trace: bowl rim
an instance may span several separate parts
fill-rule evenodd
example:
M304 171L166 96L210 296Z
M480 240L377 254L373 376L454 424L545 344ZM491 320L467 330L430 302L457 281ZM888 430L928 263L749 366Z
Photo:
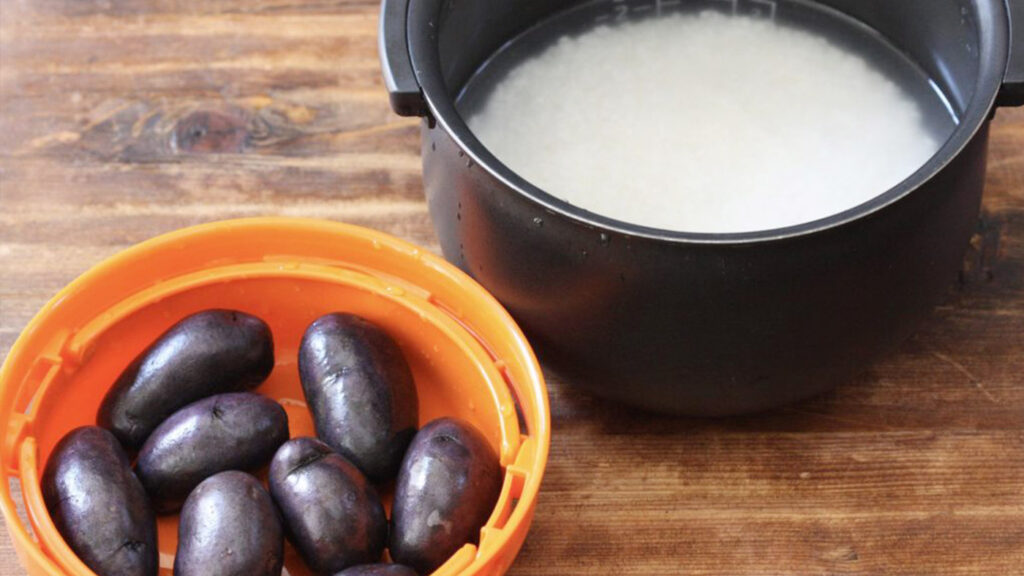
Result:
M1005 5L1000 0L977 0L979 35L979 68L973 96L954 131L936 153L915 172L891 188L858 205L836 214L799 224L762 230L724 233L679 231L635 224L592 212L561 199L532 184L509 168L490 152L472 132L458 111L439 71L439 57L435 27L443 0L418 0L411 5L407 25L410 58L428 110L427 124L431 127L434 122L446 132L463 154L503 186L552 215L558 215L579 226L622 236L685 245L737 245L767 243L803 237L842 227L872 215L912 194L949 166L980 133L990 117L1006 72L1009 58L1009 16Z

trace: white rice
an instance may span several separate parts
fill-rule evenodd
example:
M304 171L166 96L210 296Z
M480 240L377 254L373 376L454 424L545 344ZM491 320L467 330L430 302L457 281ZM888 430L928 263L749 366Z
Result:
M710 12L699 15L679 15L595 28L579 36L562 38L544 53L519 65L500 81L478 114L467 120L472 130L501 161L538 187L577 206L616 219L658 228L696 232L737 232L769 229L821 219L864 202L904 180L936 152L941 143L926 126L921 108L906 92L858 55L845 50L812 33L759 20Z

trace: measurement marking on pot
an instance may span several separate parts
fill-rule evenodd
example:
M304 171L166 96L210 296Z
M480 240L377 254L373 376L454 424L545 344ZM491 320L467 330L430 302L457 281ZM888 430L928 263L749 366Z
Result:
M739 0L715 0L720 3L724 3L730 5L731 11L734 15L738 13L738 6Z
M762 16L762 10L765 9L768 11L767 19L773 21L776 19L777 7L777 0L750 0L751 4L756 5L751 11L754 16ZM757 6L763 7L759 9Z
M613 5L615 12L615 19L618 21L624 20L628 16L630 9L625 0L613 0Z

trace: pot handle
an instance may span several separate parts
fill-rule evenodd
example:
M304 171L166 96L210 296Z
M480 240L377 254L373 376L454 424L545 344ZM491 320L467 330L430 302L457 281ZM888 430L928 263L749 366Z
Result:
M1007 70L1002 87L999 94L997 104L1001 106L1019 106L1024 105L1024 0L1006 0L1010 26L1010 55Z
M381 6L379 37L379 51L385 83L393 110L400 116L427 116L426 102L416 78L410 55L407 32L407 19L410 0L383 0Z

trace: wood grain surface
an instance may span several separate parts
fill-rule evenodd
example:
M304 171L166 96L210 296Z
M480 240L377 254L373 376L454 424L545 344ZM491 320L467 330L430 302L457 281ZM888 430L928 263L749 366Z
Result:
M1024 111L1003 111L995 119L984 216L949 299L897 354L825 397L761 416L712 421L659 418L617 408L550 377L554 433L550 462L531 534L512 572L518 575L610 574L803 575L1024 575ZM417 122L392 115L382 86L376 54L377 2L363 0L0 0L0 357L4 356L27 321L58 289L104 257L159 233L201 222L244 215L277 214L330 218L377 228L437 250L421 191ZM0 535L0 575L22 574L6 537Z

